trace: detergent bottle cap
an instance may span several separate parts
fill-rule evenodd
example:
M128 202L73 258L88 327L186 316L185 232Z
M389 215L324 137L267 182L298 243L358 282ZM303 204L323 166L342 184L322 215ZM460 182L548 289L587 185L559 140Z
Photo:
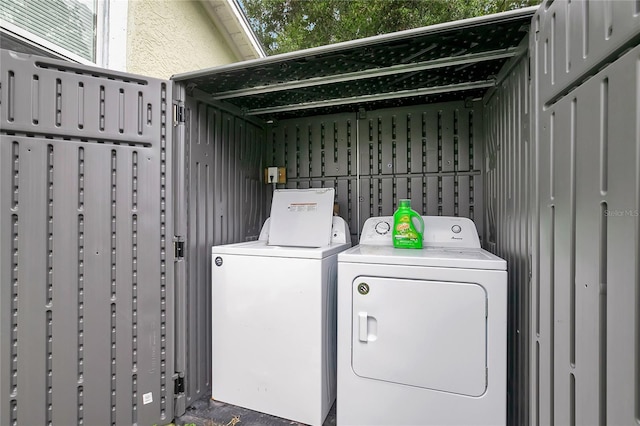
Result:
M411 206L410 200L408 199L400 199L399 202L399 207L402 208L410 208Z

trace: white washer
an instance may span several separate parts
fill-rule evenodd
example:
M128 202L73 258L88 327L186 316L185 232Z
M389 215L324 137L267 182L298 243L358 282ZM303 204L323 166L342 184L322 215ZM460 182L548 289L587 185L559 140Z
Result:
M212 247L212 398L224 402L311 425L321 426L335 400L336 390L336 302L337 254L351 246L349 230L343 219L334 216L330 244L319 248L289 247L267 245L269 222L265 224L259 241Z
M424 249L393 249L391 237L392 217L371 218L365 221L359 245L338 255L338 363L337 426L366 425L500 425L506 423L506 351L507 283L506 262L481 248L474 223L467 218L425 216Z

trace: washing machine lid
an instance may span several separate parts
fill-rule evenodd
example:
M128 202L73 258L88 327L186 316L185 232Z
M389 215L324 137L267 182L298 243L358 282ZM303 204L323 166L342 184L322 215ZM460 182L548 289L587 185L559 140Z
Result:
M311 189L279 189L274 191L271 206L268 244L276 246L319 247L326 246L331 243L331 233L335 190L331 188L315 188Z
M224 254L229 255L257 256L266 257L296 258L313 259L322 259L346 250L350 247L350 243L332 243L323 247L293 247L269 245L267 241L253 241L247 242L216 246L212 246L212 255L220 255Z
M399 249L388 246L366 245L358 245L340 254L338 258L339 262L418 266L494 270L506 270L506 261L491 253L480 248L434 247L426 247L422 249Z

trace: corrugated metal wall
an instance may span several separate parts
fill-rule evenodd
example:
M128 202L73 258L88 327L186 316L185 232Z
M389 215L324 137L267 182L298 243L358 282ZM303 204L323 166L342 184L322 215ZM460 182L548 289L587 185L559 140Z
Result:
M485 133L485 200L486 248L508 261L508 351L508 425L522 425L528 422L528 403L530 295L530 262L531 248L530 233L531 219L530 215L531 177L529 90L528 57L524 55L507 66L513 66L506 77L487 98L484 111Z
M640 423L640 126L640 49L637 45L640 32L640 3L631 1L571 2L545 3L534 19L536 35L532 40L534 103L534 167L533 244L531 383L531 424L629 425Z
M482 184L483 144L482 106L480 102L453 102L447 103L346 114L284 120L269 128L265 161L265 166L284 166L287 171L287 188L335 187L341 215L348 223L355 242L365 220L371 216L393 215L399 199L410 198L414 209L424 214L462 216L475 219L481 238L485 235L482 220L483 202Z
M168 284L172 275L170 184L171 155L167 127L167 107L171 95L166 82L134 77L42 58L20 57L3 50L1 83L0 188L0 425L86 424L149 424L167 422L173 418L173 288Z
M264 130L258 125L239 116L222 110L198 99L196 95L189 96L185 105L184 146L185 166L181 190L185 194L183 207L178 205L180 222L177 227L185 232L182 236L186 241L184 278L177 280L178 294L178 329L186 331L178 337L176 350L177 370L185 374L185 406L211 393L211 246L257 239L265 217L265 195L267 187L263 184L261 175L264 144Z

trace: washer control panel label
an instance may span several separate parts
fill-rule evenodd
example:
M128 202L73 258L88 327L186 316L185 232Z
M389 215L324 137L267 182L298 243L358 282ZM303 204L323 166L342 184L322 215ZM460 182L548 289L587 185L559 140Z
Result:
M313 212L317 211L318 205L317 203L312 202L309 202L305 203L290 203L287 209L291 212Z

